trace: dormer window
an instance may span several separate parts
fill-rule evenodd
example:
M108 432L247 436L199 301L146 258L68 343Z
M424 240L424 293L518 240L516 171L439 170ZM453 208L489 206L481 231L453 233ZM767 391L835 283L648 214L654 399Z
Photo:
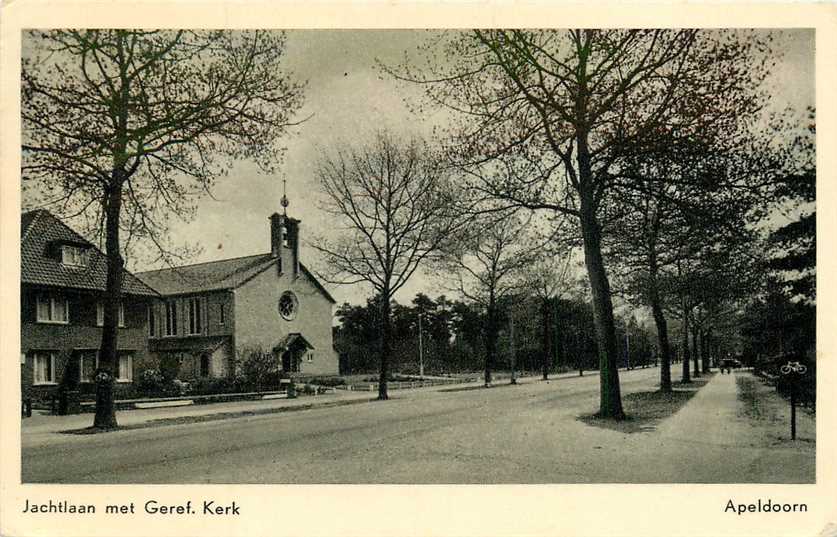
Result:
M85 265L85 259L84 250L78 246L68 245L61 245L61 260L63 265L73 267L80 267Z

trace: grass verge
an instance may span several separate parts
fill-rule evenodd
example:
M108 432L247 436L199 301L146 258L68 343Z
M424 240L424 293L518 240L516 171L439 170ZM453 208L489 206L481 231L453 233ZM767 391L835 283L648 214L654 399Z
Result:
M624 419L601 418L594 415L586 415L576 418L588 425L613 430L624 433L650 432L656 429L657 424L676 413L710 380L712 376L702 376L693 379L691 383L673 382L673 392L668 393L657 391L632 393L623 395L622 400L623 409L626 415Z

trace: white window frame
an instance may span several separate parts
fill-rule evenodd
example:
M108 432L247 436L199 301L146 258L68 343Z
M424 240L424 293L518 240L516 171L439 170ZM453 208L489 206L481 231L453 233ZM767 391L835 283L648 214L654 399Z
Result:
M52 351L37 351L33 353L33 385L57 385L56 376L56 353ZM39 371L38 364L39 358L46 358L50 362L49 370L52 378L43 379L39 379Z
M59 324L69 324L69 300L65 297L58 297L48 294L38 294L36 298L36 320L38 323ZM55 306L57 301L63 301L64 305L64 320L56 320ZM49 315L47 319L41 318L41 303L47 303L48 300L49 310Z
M77 246L69 245L63 245L61 248L61 261L64 266L73 267L82 267L86 265L84 253L83 249Z
M85 359L90 357L84 354L80 354L78 360L79 358L79 383L90 383L94 382L92 379L84 377L84 363ZM94 362L94 374L99 365L99 353L98 349L95 353Z
M178 335L177 326L177 309L178 300L171 300L164 303L164 327L163 336L168 337L174 337Z
M104 302L98 300L97 305L97 314L96 325L101 328L104 324ZM118 317L118 327L123 328L125 327L124 304L121 300L119 304Z
M198 296L196 297L190 297L186 299L187 308L186 306L188 320L187 333L189 335L194 335L203 334L204 332L205 325L203 301L203 297Z
M131 383L133 380L133 354L127 353L117 355L117 362L116 367L117 371L116 376L116 381L119 383ZM124 371L122 365L124 359L127 363L127 368L128 375L124 377L122 375Z

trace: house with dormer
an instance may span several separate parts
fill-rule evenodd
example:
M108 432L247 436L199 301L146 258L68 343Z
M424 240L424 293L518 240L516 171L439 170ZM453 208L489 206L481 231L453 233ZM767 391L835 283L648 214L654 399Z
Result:
M281 371L294 375L337 375L339 371L337 354L332 342L332 312L335 301L325 288L300 260L299 220L276 213L269 217L270 235L270 251L256 255L138 273L137 277L160 294L164 299L148 313L149 351L162 361L167 356L178 361L180 379L216 378L233 376L240 358L253 351L273 354Z
M97 366L102 334L107 268L107 257L97 247L45 209L22 213L21 219L21 342L22 388L34 401L49 401L61 382L88 393L94 393L93 375ZM150 366L147 345L149 312L159 297L155 291L126 270L123 275L122 299L118 320L119 331L117 341L118 359L115 388L117 396L131 391L135 370Z

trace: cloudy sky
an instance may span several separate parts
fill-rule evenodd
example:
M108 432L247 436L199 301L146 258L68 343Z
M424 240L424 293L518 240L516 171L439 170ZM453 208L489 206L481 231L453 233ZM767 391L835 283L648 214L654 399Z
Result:
M356 143L383 127L397 132L429 134L432 123L444 122L444 115L418 118L410 114L403 100L416 90L395 82L376 69L376 59L391 64L398 62L406 51L413 51L428 35L423 31L314 30L288 32L287 66L298 78L307 80L306 103L298 117L310 117L287 140L287 153L281 172L274 175L262 175L255 166L245 162L239 163L214 190L215 200L207 198L200 202L193 222L174 224L174 242L200 243L204 250L193 262L201 262L269 252L268 215L281 210L282 178L287 178L290 215L301 220L301 232L303 241L315 232L328 234L330 222L318 208L314 166L320 151L331 150L341 144ZM814 31L795 30L781 33L774 45L785 53L773 80L774 107L792 106L800 111L814 103ZM439 294L439 285L423 274L417 274L413 281L400 292L399 300L406 301L419 290L435 295ZM369 289L354 287L331 288L338 301L362 302L369 294ZM302 259L308 266L317 266L312 249L303 247ZM141 270L160 267L144 265L138 259L131 268Z
M318 208L314 165L320 152L329 151L341 144L353 144L383 127L399 132L427 134L432 121L422 121L410 115L403 99L409 89L384 76L376 67L376 59L389 63L399 62L406 50L412 50L427 37L424 31L289 31L286 67L300 78L308 81L305 97L306 104L298 117L311 117L296 129L297 133L288 137L286 158L280 173L268 176L261 174L255 166L241 162L214 190L215 200L207 199L201 202L194 221L174 227L173 231L189 242L199 241L204 251L194 262L209 261L269 251L268 215L281 210L282 178L287 179L287 192L290 203L288 214L301 220L301 236L304 241L315 233L328 234L330 222ZM363 302L370 292L361 286L331 288L338 301ZM313 251L303 245L302 261L310 266L316 265ZM408 297L425 285L417 279L417 284L404 291Z

